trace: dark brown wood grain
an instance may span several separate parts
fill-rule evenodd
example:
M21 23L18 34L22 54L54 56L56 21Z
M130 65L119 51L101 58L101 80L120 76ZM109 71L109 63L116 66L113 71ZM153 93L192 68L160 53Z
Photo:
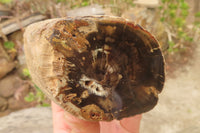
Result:
M62 103L61 105L65 110L65 104L71 103L76 108L81 109L78 113L83 119L95 121L109 121L115 119L120 119L142 113L151 110L157 103L158 99L158 95L162 90L164 82L164 60L157 40L148 32L138 25L118 17L99 16L95 17L81 17L61 19L56 22L51 29L51 34L45 37L56 53L60 53L64 56L55 60L62 60L63 64L61 69L63 73L62 78L65 85L57 89L59 93L54 97L57 101ZM54 71L60 71L57 69L57 63L53 64ZM68 108L66 110L70 112Z

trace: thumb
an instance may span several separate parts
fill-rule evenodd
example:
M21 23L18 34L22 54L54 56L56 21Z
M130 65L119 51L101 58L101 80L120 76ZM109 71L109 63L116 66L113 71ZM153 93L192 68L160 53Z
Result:
M114 120L110 122L100 122L100 133L139 133L140 124L141 116L142 115L138 115L133 117L127 118L125 118L119 121L118 120Z
M120 125L125 129L131 133L139 133L140 123L142 116L143 115L136 115L136 116L128 118L125 118L120 121Z
M68 126L72 129L71 133L99 133L99 122L94 122L90 121L82 120L72 115L67 112L65 112L65 121Z

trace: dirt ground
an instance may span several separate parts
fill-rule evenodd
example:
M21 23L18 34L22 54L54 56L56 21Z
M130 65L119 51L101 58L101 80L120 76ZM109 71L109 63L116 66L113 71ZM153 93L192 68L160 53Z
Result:
M149 112L144 114L141 125L141 133L200 133L200 66L200 47L199 42L193 52L194 56L188 63L184 65L180 65L178 69L175 72L173 77L167 75L165 85L163 91L160 95L159 101L157 105L153 110Z

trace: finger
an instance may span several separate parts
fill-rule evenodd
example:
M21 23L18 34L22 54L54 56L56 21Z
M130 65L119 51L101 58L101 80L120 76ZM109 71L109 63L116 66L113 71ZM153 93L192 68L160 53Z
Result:
M54 133L67 133L71 132L71 129L67 124L64 118L64 110L56 104L53 102L51 102L53 117L53 125Z
M139 133L140 119L141 121L141 115L138 115L133 117L127 118L125 118L120 121L116 120L110 121L112 122L100 122L100 133Z
M128 118L125 118L120 121L121 126L128 131L132 133L139 133L140 123L142 116L143 115L136 115L136 116ZM134 131L136 132L133 132Z
M72 132L70 133L100 133L100 129L99 122L94 122L82 120L66 112L65 113L65 118L68 125L69 125L72 130Z

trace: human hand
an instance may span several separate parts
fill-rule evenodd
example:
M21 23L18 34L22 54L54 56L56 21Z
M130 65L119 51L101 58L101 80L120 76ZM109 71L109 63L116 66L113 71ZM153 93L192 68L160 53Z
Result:
M139 133L139 129L140 125L141 115L137 115L133 117L127 118L125 118L119 121L120 120L114 120L110 122L93 122L89 121L81 120L70 114L64 111L63 109L53 102L52 103L53 119L54 133Z

